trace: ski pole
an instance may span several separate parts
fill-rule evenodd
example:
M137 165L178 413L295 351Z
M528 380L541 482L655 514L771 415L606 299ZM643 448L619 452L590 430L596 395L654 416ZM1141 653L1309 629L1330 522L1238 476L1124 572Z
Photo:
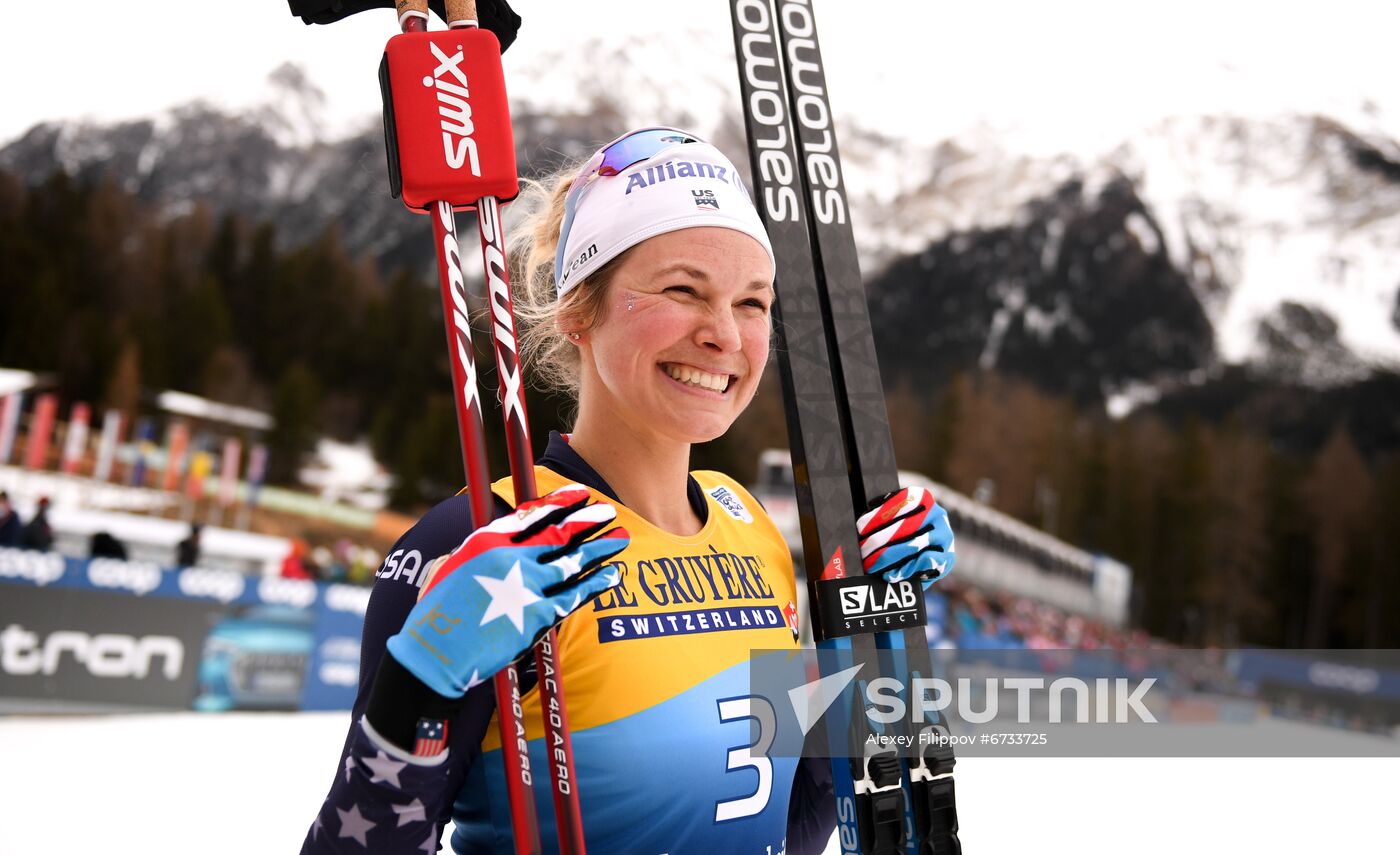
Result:
M491 483L486 457L486 439L478 386L465 286L461 269L452 202L438 201L430 206L437 266L450 361L459 436L474 529L486 524L494 517ZM512 663L493 677L515 853L519 855L537 855L542 852L528 751L522 751L519 735L525 732L521 707L518 669ZM399 0L397 7L402 33L427 32L428 0Z
M532 443L530 438L505 249L504 229L497 197L488 195L477 202L477 219L483 266L491 307L493 347L499 376L500 396L516 504L537 498ZM538 686L550 769L551 789L561 855L582 855L586 852L574 759L563 687L557 660L557 633L551 628L535 647ZM450 28L477 27L476 0L446 0Z
M492 317L493 343L500 385L500 395L516 503L537 498L531 441L528 426L504 245L504 233L498 198L487 196L478 203L477 220ZM586 851L564 692L557 661L557 633L551 628L535 647L537 673L546 742L549 752L553 803L561 852L565 855L582 855Z
M450 32L461 34L462 42L447 40L432 48L439 63L431 75L422 77L425 86L436 90L433 120L440 119L443 152L452 171L469 167L478 181L445 178L440 163L418 176L416 191L428 186L449 188L454 196L459 188L471 187L471 197L437 202L434 220L445 311L450 311L449 346L461 368L454 368L461 423L465 383L476 378L468 360L469 325L460 271L441 270L441 259L452 227L454 207L476 208L484 266L490 295L494 352L501 382L500 395L516 502L524 502L537 495L506 261L499 201L503 193L490 188L507 187L512 198L516 184L508 127L490 127L490 118L508 115L503 86L483 86L464 75L462 65L485 73L488 69L479 63L486 43L469 46L465 32L478 28L475 0L451 0L445 5ZM556 633L551 629L534 648L558 837L562 855L584 855L585 845L571 740L556 653ZM503 687L497 683L498 706L501 710L502 738L507 764L524 728L507 734L506 708L519 720L518 674L507 708ZM405 32L426 30L426 4L421 0L400 0L400 20ZM520 772L529 781L528 753L519 753ZM490 160L492 155L509 156L509 170ZM409 199L407 181L403 182L405 204L417 209L417 199ZM489 71L499 79L499 59ZM415 80L408 86L422 97ZM476 479L486 485L489 502L489 478ZM465 451L469 474L473 464ZM477 446L484 459L484 441ZM407 165L401 161L397 166L406 173ZM513 821L519 816L512 801Z

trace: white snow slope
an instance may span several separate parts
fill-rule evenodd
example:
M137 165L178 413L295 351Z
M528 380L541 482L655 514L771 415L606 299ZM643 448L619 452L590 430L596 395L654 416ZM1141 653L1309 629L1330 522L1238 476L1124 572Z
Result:
M0 854L21 855L103 852L112 855L239 855L296 852L329 786L348 721L346 714L184 714L56 718L0 717ZM1281 852L1393 852L1397 832L1393 800L1400 759L1006 759L966 758L957 763L958 803L964 844L969 853L1133 853L1137 855Z

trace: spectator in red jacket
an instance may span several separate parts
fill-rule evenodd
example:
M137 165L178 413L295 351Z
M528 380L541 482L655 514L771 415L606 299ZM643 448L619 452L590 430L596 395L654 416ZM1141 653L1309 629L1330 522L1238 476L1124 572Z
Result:
M288 554L283 561L280 575L285 578L300 579L305 579L309 580L313 578L305 563L305 557L307 550L307 544L299 539L295 539Z

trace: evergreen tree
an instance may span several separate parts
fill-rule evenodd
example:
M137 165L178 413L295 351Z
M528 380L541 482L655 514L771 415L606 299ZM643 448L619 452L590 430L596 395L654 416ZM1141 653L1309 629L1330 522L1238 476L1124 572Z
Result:
M129 421L135 417L139 409L141 389L140 354L138 344L132 339L125 339L122 345L120 353L107 384L103 400L106 407L122 412Z
M1362 577L1361 598L1363 605L1360 616L1361 646L1374 649L1400 647L1400 627L1394 617L1400 611L1400 527L1395 524L1400 518L1400 454L1392 454L1381 460L1376 469L1375 489L1368 523L1369 569Z
M1269 602L1262 592L1267 559L1266 480L1270 452L1264 440L1245 431L1237 422L1229 424L1218 436L1210 488L1213 512L1207 522L1209 566L1201 587L1207 642L1233 647L1242 640L1242 625L1268 614Z
M928 475L934 479L946 483L949 479L949 463L955 452L956 432L963 400L967 393L967 378L963 372L955 372L949 381L941 389L933 409L927 431L927 443Z
M1273 605L1274 621L1258 629L1252 637L1260 643L1283 647L1302 647L1305 642L1308 613L1308 602L1315 551L1313 525L1301 486L1307 472L1307 461L1291 455L1275 454L1269 461L1266 483L1267 520L1265 530L1268 547L1267 568L1262 584Z
M1191 417L1187 422L1176 442L1157 502L1153 553L1150 559L1153 571L1149 591L1149 629L1181 643L1200 644L1204 636L1202 596L1212 560L1205 533L1214 510L1209 487L1214 463L1210 437L1199 421Z
M305 454L312 450L317 432L317 422L321 395L320 384L312 373L303 363L295 362L284 371L274 391L272 414L275 424L268 437L269 458L268 479L271 483L290 484L295 482Z
M1313 463L1303 491L1313 523L1311 529L1315 534L1316 561L1311 573L1310 597L1305 646L1321 648L1330 646L1337 630L1332 624L1335 614L1334 593L1343 580L1366 522L1372 486L1370 473L1346 431L1339 426L1335 429Z

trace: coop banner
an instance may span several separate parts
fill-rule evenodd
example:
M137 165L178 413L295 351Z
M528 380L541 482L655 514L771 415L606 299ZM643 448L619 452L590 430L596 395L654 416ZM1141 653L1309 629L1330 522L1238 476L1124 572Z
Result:
M72 559L55 554L0 548L0 697L36 709L85 707L197 709L207 711L267 709L348 709L355 695L359 640L368 590L352 586L246 575L212 568L164 568L145 562Z

